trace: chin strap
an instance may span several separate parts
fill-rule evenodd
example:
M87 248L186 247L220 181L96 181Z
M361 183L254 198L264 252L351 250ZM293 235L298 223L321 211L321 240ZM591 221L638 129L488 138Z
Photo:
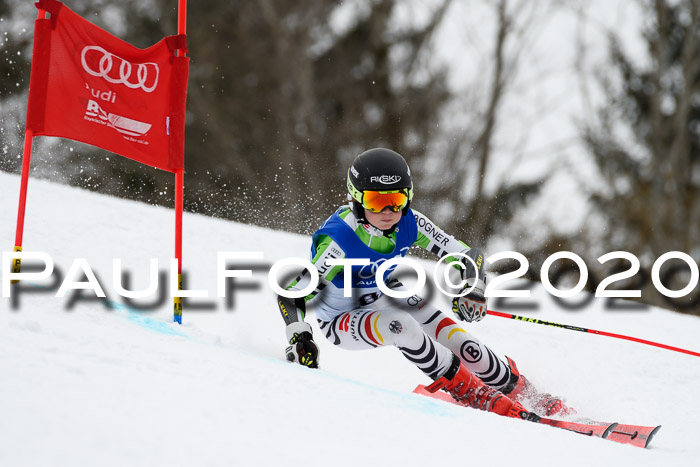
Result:
M353 199L352 202L352 210L353 214L359 223L364 224L369 224L368 220L365 217L364 209L361 205L360 203Z
M409 210L411 204L411 200L409 199L406 206L403 208L402 212L402 216L406 216L408 214L408 210Z

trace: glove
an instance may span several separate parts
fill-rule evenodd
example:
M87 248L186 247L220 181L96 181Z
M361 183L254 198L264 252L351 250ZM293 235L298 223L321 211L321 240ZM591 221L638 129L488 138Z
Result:
M285 349L286 359L290 362L297 362L302 365L312 368L318 368L319 351L318 347L313 340L311 333L307 331L300 333L295 333L290 340L290 346Z
M471 278L467 280L466 285L462 290L462 292L471 288L476 279L476 285L468 295L453 298L452 306L452 310L459 319L468 322L479 321L486 316L487 306L484 294L485 285L483 280Z

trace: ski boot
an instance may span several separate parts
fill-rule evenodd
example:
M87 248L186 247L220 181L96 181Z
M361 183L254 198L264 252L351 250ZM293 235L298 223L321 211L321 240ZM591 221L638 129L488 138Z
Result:
M499 391L488 386L461 363L458 357L454 356L453 362L445 374L425 389L432 393L440 389L447 392L461 405L496 413L500 415L534 421L537 416L529 412L519 403L509 398Z
M547 393L540 393L529 380L519 373L514 361L506 356L511 372L511 379L502 392L513 400L518 402L527 401L533 406L533 411L541 416L564 415L568 415L577 414L576 410L565 405L561 398Z

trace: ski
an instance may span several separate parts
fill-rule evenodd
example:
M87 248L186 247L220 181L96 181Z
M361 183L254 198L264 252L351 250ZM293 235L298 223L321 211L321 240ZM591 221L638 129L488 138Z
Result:
M606 439L617 442L644 448L648 447L652 439L660 429L661 425L650 427L646 426L630 425L618 424Z
M566 421L547 418L539 418L536 423L552 426L584 435L608 440L619 443L645 448L649 447L651 440L662 426L647 426L591 421L584 423ZM458 405L456 401L447 393L440 391L433 393L429 392L424 385L418 385L413 392L419 394Z
M607 439L612 431L617 427L618 423L594 424L587 424L575 422L571 422L546 418L541 418L535 422L575 432L583 435Z

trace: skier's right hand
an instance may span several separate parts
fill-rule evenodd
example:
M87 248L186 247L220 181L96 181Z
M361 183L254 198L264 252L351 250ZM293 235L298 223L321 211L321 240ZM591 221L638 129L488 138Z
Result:
M312 368L318 368L319 352L319 348L313 340L311 332L306 331L299 333L294 333L290 340L290 346L286 348L286 359L291 362L296 362L302 365Z
M463 292L471 288L472 290L469 294L453 298L452 310L459 319L469 322L480 321L487 315L487 306L486 299L484 295L485 283L480 279L472 279L467 281L466 287L461 291Z

